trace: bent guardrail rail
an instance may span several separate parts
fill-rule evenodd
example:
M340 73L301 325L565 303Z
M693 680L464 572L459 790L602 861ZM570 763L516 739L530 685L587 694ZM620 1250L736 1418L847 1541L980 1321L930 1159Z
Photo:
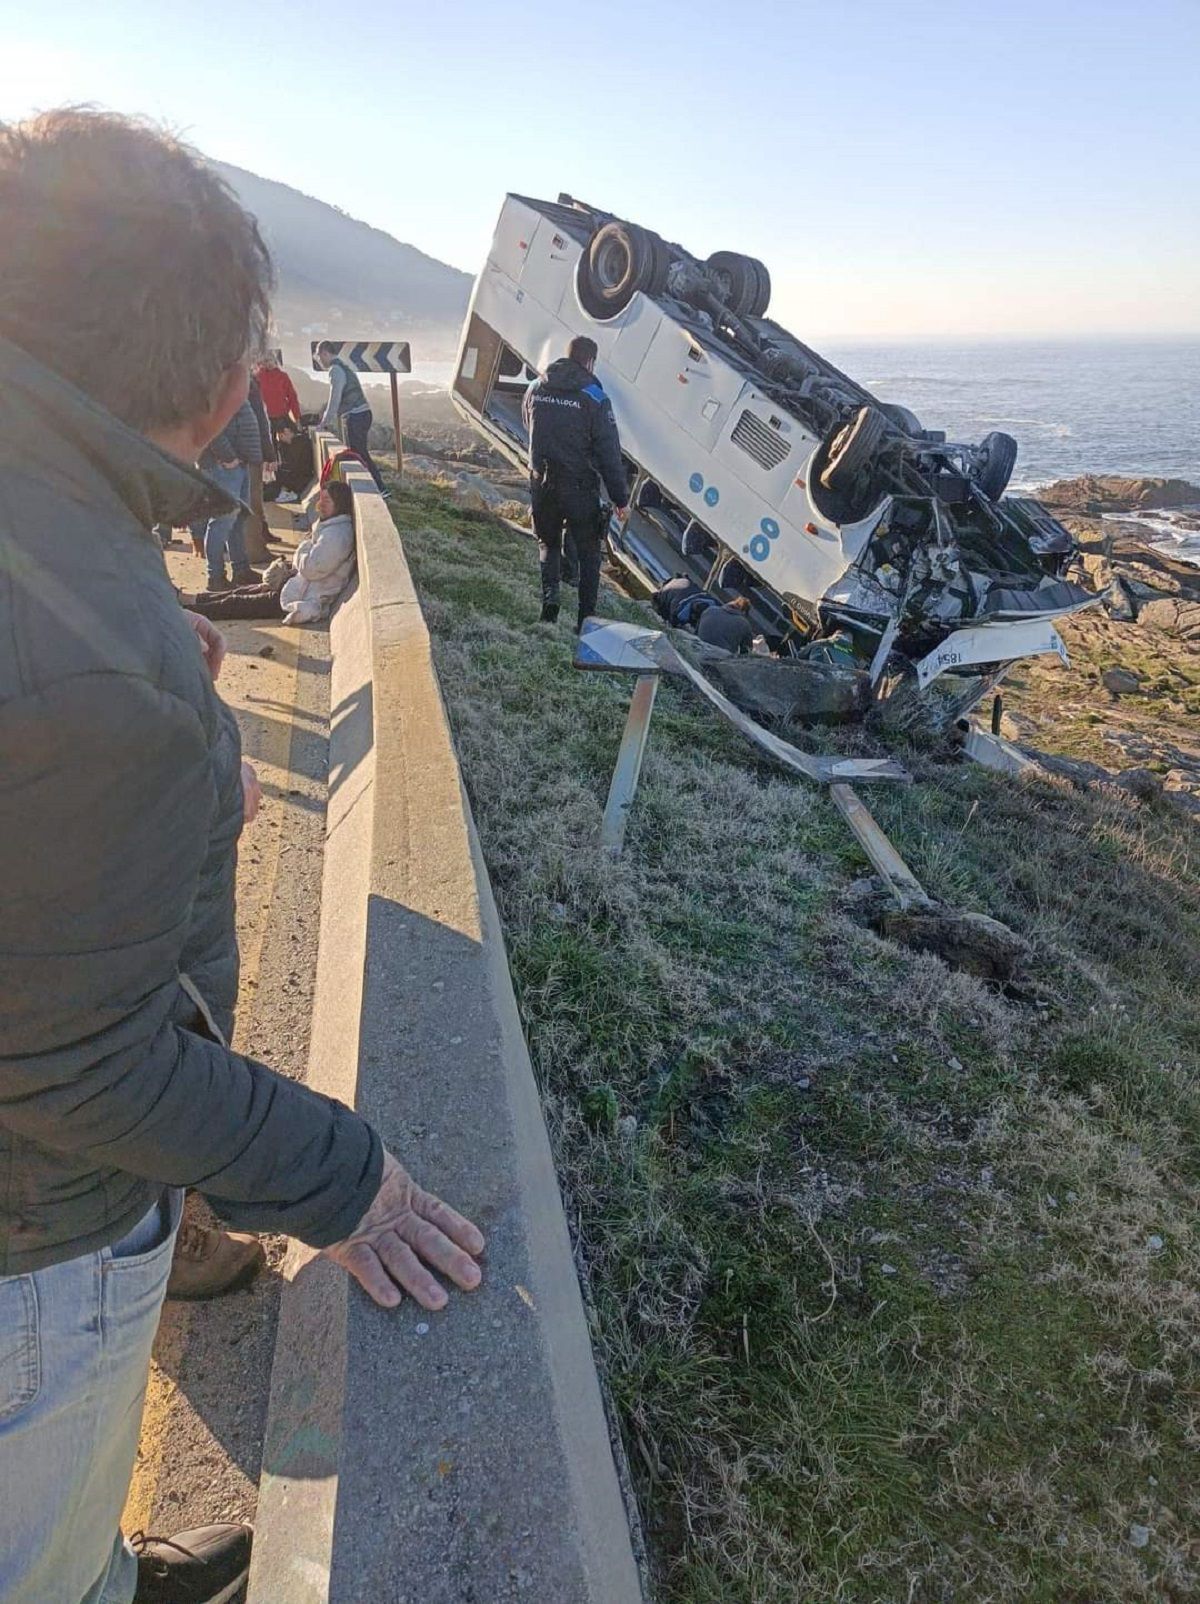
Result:
M333 618L329 806L309 1084L359 1107L422 1180L477 1221L488 1238L484 1288L432 1316L407 1300L397 1312L378 1309L336 1268L296 1244L289 1250L273 1371L248 1604L349 1604L521 1599L558 1604L639 1604L642 1594L547 1134L516 1006L499 924L431 659L430 644L399 536L366 473L351 472L358 536L358 578ZM337 442L320 436L321 460Z

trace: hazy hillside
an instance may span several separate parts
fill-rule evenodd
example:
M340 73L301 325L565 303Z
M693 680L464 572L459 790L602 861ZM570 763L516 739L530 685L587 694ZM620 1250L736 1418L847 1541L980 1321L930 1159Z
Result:
M444 360L453 354L471 283L469 275L282 183L267 180L239 168L216 162L212 164L257 218L276 262L280 282L275 301L277 327L288 362L307 362L308 340L317 335L412 339L414 361Z

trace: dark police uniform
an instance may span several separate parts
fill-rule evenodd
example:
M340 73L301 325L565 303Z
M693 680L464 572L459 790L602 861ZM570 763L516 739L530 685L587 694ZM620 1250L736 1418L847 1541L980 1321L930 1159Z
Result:
M629 489L611 405L600 384L588 370L568 357L553 362L545 378L533 386L526 399L529 424L533 523L539 542L543 609L558 609L564 533L573 541L578 560L578 624L596 610L603 524L599 490L601 480L615 506L627 505Z

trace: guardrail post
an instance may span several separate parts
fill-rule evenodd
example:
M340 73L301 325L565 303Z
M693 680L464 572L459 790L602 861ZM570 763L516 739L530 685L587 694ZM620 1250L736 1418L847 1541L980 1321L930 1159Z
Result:
M658 685L659 674L649 673L637 677L611 783L603 818L602 845L613 858L620 856L629 815L636 793Z

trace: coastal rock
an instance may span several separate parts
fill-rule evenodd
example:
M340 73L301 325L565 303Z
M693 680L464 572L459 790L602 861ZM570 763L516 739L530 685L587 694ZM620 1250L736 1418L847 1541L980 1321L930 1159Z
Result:
M884 906L872 922L879 933L916 950L935 954L952 967L986 980L1009 982L1028 966L1033 951L1025 939L1005 925L986 915L938 907L899 909Z
M1200 817L1200 773L1195 770L1172 769L1165 776L1162 783L1162 789L1165 799L1183 811L1195 817Z
M856 721L862 717L870 701L870 677L860 670L807 661L782 661L758 656L711 656L704 666L708 675L736 705L757 719L768 722L834 724Z
M1141 603L1138 610L1138 618L1141 625L1162 630L1183 640L1200 642L1200 602L1174 597L1156 599Z
M496 512L502 507L511 507L517 503L519 513L528 506L529 494L516 476L499 472L486 474L463 468L456 462L423 454L408 454L405 459L405 474L413 478L431 482L449 490L456 504L469 510L490 510Z
M1147 768L1139 767L1126 770L1117 775L1112 783L1117 787L1140 800L1150 801L1160 796L1163 790L1163 783L1157 775Z
M1101 676L1101 683L1111 694L1117 697L1136 694L1140 688L1140 680L1138 675L1127 669L1117 666L1105 669Z
M1131 512L1200 507L1200 487L1181 479L1154 477L1126 477L1111 475L1086 475L1077 478L1059 481L1038 490L1037 497L1048 507L1097 516L1107 512Z
M1085 572L1097 590L1102 590L1111 585L1114 575L1110 556L1107 550L1086 549L1080 546L1080 560Z

